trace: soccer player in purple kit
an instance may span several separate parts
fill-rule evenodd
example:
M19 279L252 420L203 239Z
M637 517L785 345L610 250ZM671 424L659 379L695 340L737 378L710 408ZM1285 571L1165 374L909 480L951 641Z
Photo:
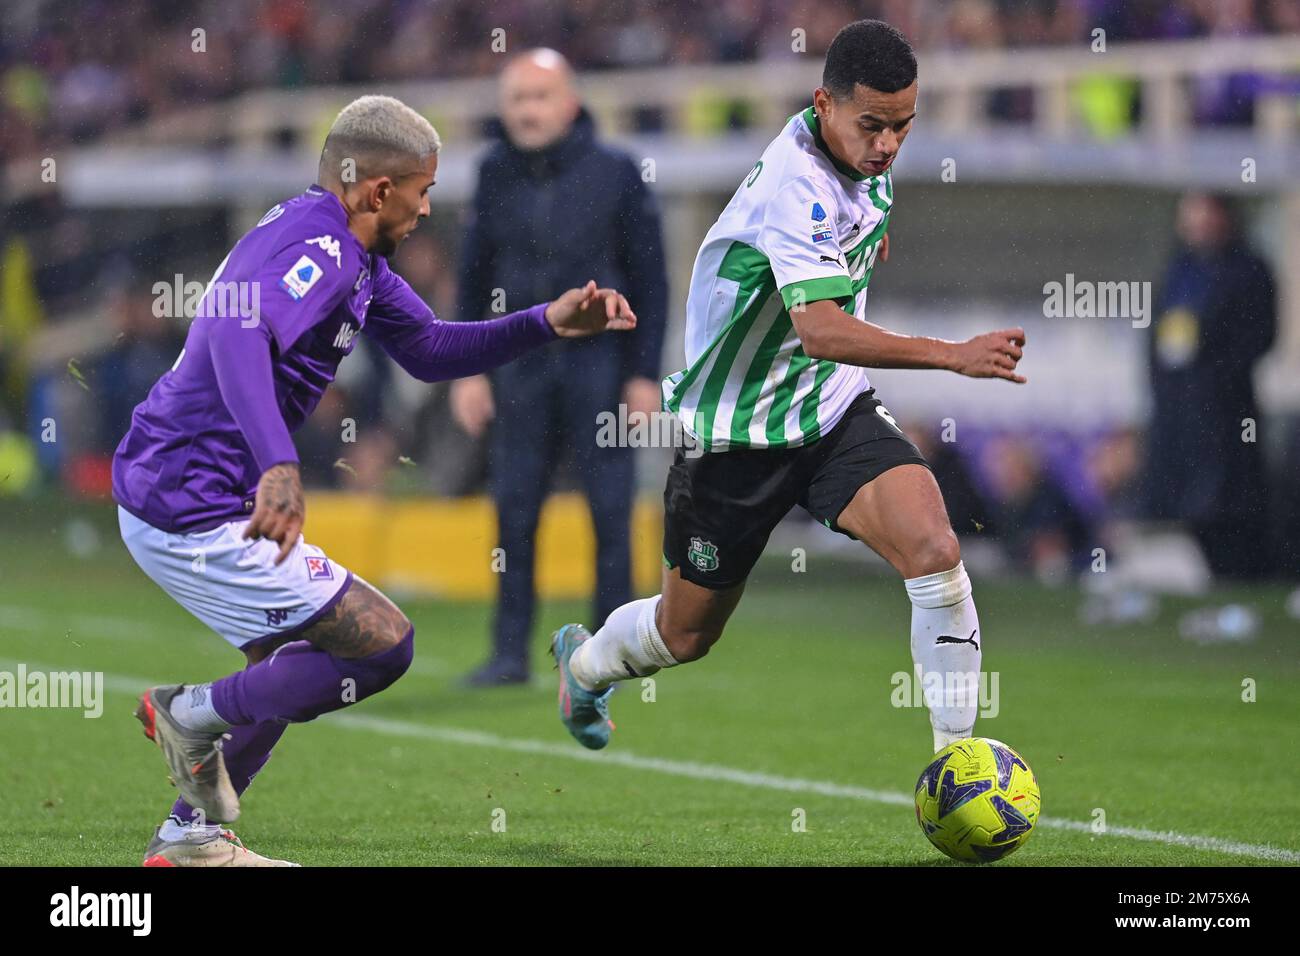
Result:
M289 723L307 721L373 695L399 679L413 658L414 627L395 603L303 539L305 505L291 433L306 420L363 331L412 376L430 382L481 373L551 340L635 327L636 318L623 295L594 283L500 319L466 324L441 322L385 261L429 213L427 189L434 184L441 141L428 121L394 98L366 95L342 109L325 139L316 186L272 208L231 250L206 289L178 360L139 405L113 459L113 487L124 543L142 569L174 599L246 655L247 667L214 682L153 687L142 695L137 712L147 736L159 745L181 796L145 851L145 866L293 865L250 852L223 824L238 818L240 798Z

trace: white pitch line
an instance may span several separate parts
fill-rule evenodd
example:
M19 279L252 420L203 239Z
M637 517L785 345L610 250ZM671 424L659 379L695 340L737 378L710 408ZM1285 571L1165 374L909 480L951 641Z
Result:
M0 627L39 633L44 631L57 630L69 633L76 631L79 636L89 635L115 640L149 640L148 633L155 625L118 618L100 618L89 615L75 614L62 616L49 614L41 610L9 605L0 605Z
M80 644L101 637L113 640L123 639L151 641L158 625L145 621L115 616L102 617L80 614L61 616L41 609L14 605L0 605L0 630L6 627L32 633L60 631L70 634L75 630ZM425 655L412 662L410 672L430 676L444 675L450 669L445 661ZM217 636L210 629L178 629L172 635L186 639L209 639Z
M408 737L614 765L713 782L723 782L764 789L850 799L896 806L914 806L913 795L842 784L749 771L718 765L641 756L625 751L589 751L578 746L542 741L502 737L491 733L428 725L377 717L344 714L326 716L331 722L352 728ZM1120 826L1109 826L1099 837L1119 837L1218 852L1276 862L1300 863L1300 852L1264 845L1257 845L1219 838ZM1092 825L1087 822L1041 817L1037 824L1046 828L1093 834Z
M578 745L500 736L492 733L373 716L335 713L320 718L344 728L397 736L617 766L718 783L728 783L769 790L842 798L895 806L913 806L913 797L908 794L744 770L720 765L641 756L625 751L588 751ZM1098 838L1118 837L1246 857L1272 862L1300 863L1300 851L1211 837L1123 826L1109 826ZM157 682L148 679L105 673L104 688L114 692L135 695ZM1037 824L1045 828L1093 834L1093 826L1087 822L1041 817ZM55 671L60 669L27 661L27 670ZM0 667L15 667L17 662L0 659Z

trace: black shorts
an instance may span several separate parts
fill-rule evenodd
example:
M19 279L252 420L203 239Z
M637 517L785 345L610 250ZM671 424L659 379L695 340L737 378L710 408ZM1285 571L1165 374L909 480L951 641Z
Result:
M862 486L902 463L929 466L913 443L899 430L871 388L855 399L829 433L811 444L791 448L730 450L689 457L679 447L667 479L665 498L664 559L669 568L679 568L682 578L710 589L725 589L741 584L755 565L772 531L796 503L832 530L848 535L835 521Z

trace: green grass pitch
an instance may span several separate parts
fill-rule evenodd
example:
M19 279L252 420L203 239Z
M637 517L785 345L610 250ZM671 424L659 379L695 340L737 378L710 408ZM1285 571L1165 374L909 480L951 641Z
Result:
M908 603L898 582L815 557L801 575L778 562L761 567L725 637L706 660L658 676L652 703L635 684L624 685L611 702L617 729L609 751L591 756L568 737L556 718L553 672L543 650L551 628L588 614L577 602L543 604L534 640L535 686L484 692L459 690L454 682L485 653L488 606L419 600L401 602L417 626L417 657L411 672L390 690L340 714L290 728L246 798L236 831L251 849L310 865L953 865L929 846L915 824L909 792L931 753L926 711L892 707L890 675L909 670ZM1284 588L1261 588L1215 595L1253 601L1265 617L1262 634L1250 645L1202 647L1178 639L1176 620L1191 602L1167 600L1153 624L1105 631L1077 622L1078 592L975 581L988 669L1000 672L1000 714L977 723L977 733L1007 741L1030 762L1042 786L1045 821L1024 848L997 866L1297 864L1300 860L1300 795L1294 761L1300 717L1300 628L1284 612ZM62 710L0 709L0 865L134 865L173 797L162 762L131 716L134 692L149 682L213 679L240 665L243 659L148 582L119 544L111 509L101 506L79 511L102 535L98 553L77 559L64 547L66 515L50 519L53 507L7 505L0 517L0 669L100 670L106 674L106 708L99 720ZM1257 701L1242 702L1242 683L1254 679ZM1088 829L1098 809L1105 812L1106 834ZM792 826L801 809L807 830Z

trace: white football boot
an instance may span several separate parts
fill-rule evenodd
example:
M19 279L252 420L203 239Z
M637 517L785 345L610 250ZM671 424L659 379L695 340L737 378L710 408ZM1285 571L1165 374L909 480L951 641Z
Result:
M135 715L142 723L146 737L158 745L168 766L171 778L185 801L196 809L202 809L209 820L231 823L239 817L239 800L230 780L221 750L224 734L191 730L178 723L170 712L170 702L182 689L182 684L151 688L141 695Z
M183 839L169 841L161 839L159 827L147 847L142 865L146 867L294 867L300 864L267 858L246 849L236 835L228 829L191 828Z

